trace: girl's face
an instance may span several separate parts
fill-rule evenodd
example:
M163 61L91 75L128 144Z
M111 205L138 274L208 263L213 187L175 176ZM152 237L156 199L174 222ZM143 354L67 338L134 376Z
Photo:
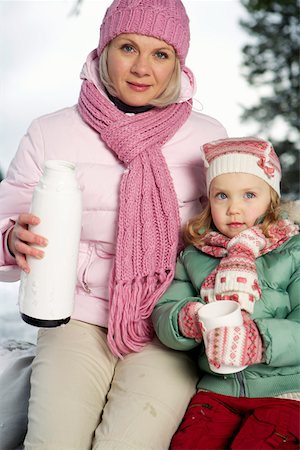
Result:
M211 182L209 195L212 218L215 225L218 230L227 237L231 238L255 224L256 220L267 211L271 201L271 193L270 186L260 178L252 174L240 173L228 173L215 177Z
M107 66L109 75L118 98L127 105L134 106L143 106L149 104L150 101L157 98L161 95L168 85L174 72L176 59L175 50L165 42L152 37L135 34L121 34L111 41L108 50Z

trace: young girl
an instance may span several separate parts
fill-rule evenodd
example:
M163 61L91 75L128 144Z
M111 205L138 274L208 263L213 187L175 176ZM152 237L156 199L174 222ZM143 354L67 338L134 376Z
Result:
M190 221L185 231L185 238L190 244L179 257L174 280L156 306L152 316L157 335L164 344L176 350L189 350L197 348L200 373L198 391L192 399L181 424L172 440L171 449L252 449L297 449L299 444L300 356L299 346L300 296L300 239L298 227L281 214L279 208L281 168L278 158L269 142L253 137L221 139L204 145L203 150L207 165L207 186L209 197L209 204L201 214ZM204 348L198 312L207 302L233 300L241 305L243 317L243 325L239 327L222 327L206 332L207 342ZM208 365L218 367L222 364L236 366L248 366L243 371L226 375L215 374Z

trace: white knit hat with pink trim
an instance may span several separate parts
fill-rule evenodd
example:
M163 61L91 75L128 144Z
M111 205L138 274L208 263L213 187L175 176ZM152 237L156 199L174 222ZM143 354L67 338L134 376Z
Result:
M207 186L207 190L209 193L209 187L212 180L219 175L230 173L246 173L258 176L271 186L277 193L280 198L280 191L281 169L279 158L276 154L272 145L269 141L254 137L244 137L240 138L226 138L207 143L202 146L203 155L207 172L206 176Z

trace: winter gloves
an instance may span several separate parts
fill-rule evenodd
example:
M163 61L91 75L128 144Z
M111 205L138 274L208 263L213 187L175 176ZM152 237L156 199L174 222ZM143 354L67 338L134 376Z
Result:
M206 353L210 364L218 368L222 365L237 367L249 365L263 362L263 345L262 340L256 325L247 312L242 311L243 319L243 325L230 327L222 327L211 330L206 334ZM183 336L194 339L199 343L202 339L202 327L198 317L198 312L204 304L196 302L189 302L180 310L178 318L179 328Z
M201 324L198 318L198 311L202 308L203 304L198 302L189 302L181 309L179 313L178 320L179 328L183 336L194 339L198 342L201 342L202 336Z
M208 332L206 336L206 353L210 364L218 368L222 365L233 366L232 367L249 365L263 362L263 344L257 327L255 323L245 311L242 311L243 319L243 325L240 326L224 327L214 329Z

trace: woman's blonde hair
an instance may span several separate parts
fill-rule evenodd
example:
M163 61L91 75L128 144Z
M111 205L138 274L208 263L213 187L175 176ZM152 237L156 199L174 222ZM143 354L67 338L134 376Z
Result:
M204 239L206 234L212 231L216 230L215 226L212 219L210 205L208 204L201 213L196 216L189 221L184 228L183 233L184 240L188 244L197 245L201 244ZM275 190L270 187L270 203L268 208L260 224L262 228L262 231L266 237L269 237L268 231L271 225L272 225L278 221L280 217L281 208L280 207L280 200L279 196Z
M181 88L181 72L180 61L176 55L175 65L173 73L170 81L167 87L160 97L152 100L150 103L150 105L158 107L164 107L174 103L178 100ZM109 76L107 67L107 63L109 43L104 49L99 58L99 73L100 79L102 83L107 90L112 96L117 96Z

